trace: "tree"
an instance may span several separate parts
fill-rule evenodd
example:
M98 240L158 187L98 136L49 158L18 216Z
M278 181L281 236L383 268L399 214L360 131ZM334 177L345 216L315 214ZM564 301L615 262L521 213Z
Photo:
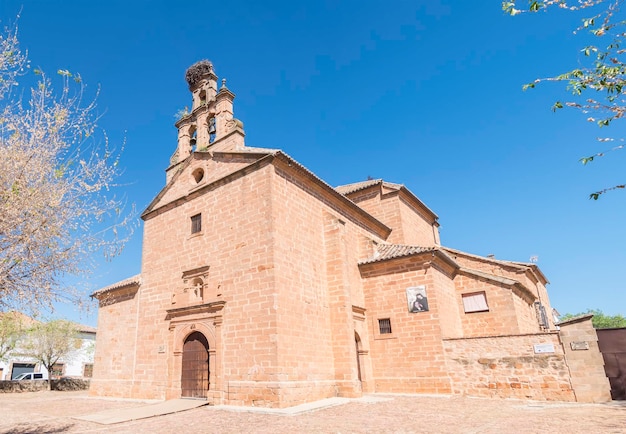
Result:
M15 312L0 313L0 360L5 360L6 356L10 354L15 348L17 343L21 337L23 332L23 325L21 319L21 315Z
M119 154L109 148L105 133L96 127L95 100L84 105L83 98L85 87L80 78L66 70L58 70L61 91L55 94L51 79L40 70L30 71L28 58L20 51L16 25L0 34L0 310L15 309L36 315L43 309L51 309L54 301L81 302L84 296L77 288L67 286L67 275L82 275L93 269L93 253L102 252L107 258L118 254L133 230L134 212L124 212L124 201L111 193L119 173ZM34 81L32 88L26 93L16 92L19 80Z
M565 0L529 0L527 10L517 9L515 0L502 2L503 10L513 16L525 12L538 12L553 7L574 11L586 10L592 15L582 19L582 24L575 32L588 31L597 42L581 49L582 57L579 67L554 77L539 78L523 86L523 90L535 87L540 82L551 81L564 82L573 97L569 102L556 101L553 107L553 111L568 107L580 109L588 121L595 123L600 127L607 127L617 120L626 116L626 51L623 46L626 35L623 28L626 24L620 8L622 0L580 0L569 2ZM607 149L581 158L580 162L584 165L590 163L612 151L622 150L626 145L623 140L609 137L597 137L599 142L606 144ZM600 190L590 194L589 198L595 200L608 191L626 188L626 184L618 184Z
M46 323L38 323L28 330L23 343L21 344L22 348L21 354L37 361L46 368L49 374L49 379L52 380L52 369L55 364L62 360L66 362L71 359L75 353L81 346L81 342L79 338L79 331L77 327L74 323L64 320L54 320ZM49 387L51 383L49 380Z
M598 329L615 328L619 328L626 327L626 318L620 314L612 316L604 314L601 310L597 309L588 309L585 313L573 314L568 313L561 316L560 319L561 322L579 316L584 315L593 314L592 323L594 328Z

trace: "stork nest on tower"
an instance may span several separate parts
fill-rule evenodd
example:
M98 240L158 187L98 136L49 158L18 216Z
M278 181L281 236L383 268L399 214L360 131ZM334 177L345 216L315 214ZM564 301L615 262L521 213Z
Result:
M208 75L213 73L213 64L208 60L201 60L188 68L186 72L185 77L190 89L193 89L202 79Z

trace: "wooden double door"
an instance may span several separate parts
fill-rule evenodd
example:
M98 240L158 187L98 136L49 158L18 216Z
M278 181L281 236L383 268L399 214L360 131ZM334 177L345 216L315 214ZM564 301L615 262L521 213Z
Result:
M193 332L186 338L183 348L181 381L182 397L206 399L209 386L209 375L210 371L209 360L209 346L206 338L201 332Z

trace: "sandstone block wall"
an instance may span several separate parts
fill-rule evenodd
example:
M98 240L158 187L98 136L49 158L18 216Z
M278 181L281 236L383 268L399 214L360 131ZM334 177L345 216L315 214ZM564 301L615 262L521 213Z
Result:
M599 350L597 334L591 322L591 316L560 325L560 334L571 376L571 382L575 391L577 402L605 402L611 400L610 385L604 369L604 360Z
M452 389L445 362L442 340L441 314L449 298L445 287L436 287L441 272L413 257L390 263L377 263L362 267L368 318L370 353L375 392L432 393L450 393ZM425 285L430 309L426 312L409 313L406 288L420 285ZM378 319L390 318L392 334L380 334Z
M90 390L91 395L101 396L130 397L134 373L137 330L138 288L133 287L110 293L100 303L98 319L98 326L97 343L94 358L94 367Z
M572 386L564 352L556 332L539 334L480 338L450 339L443 342L447 367L453 386L453 393L472 396L527 399L557 401L575 401L576 397ZM543 349L551 348L554 352L537 353L534 345L541 345Z
M494 283L475 277L458 274L454 281L457 292L455 303L459 308L459 315L462 324L464 337L490 336L519 333L520 329L515 307L515 301L518 297L513 294L510 288L503 285ZM462 295L475 293L484 291L489 311L483 312L475 312L465 313L464 311ZM534 330L539 331L538 322L534 319Z
M347 195L363 209L392 229L390 236L386 241L391 243L422 246L431 246L439 244L438 229L433 226L434 221L430 221L420 213L423 212L402 198L400 193L396 191L391 193L382 194L379 186Z

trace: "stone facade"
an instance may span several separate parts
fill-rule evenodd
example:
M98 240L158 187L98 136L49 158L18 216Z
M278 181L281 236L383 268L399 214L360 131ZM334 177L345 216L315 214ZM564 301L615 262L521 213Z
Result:
M560 334L571 375L571 382L574 389L577 401L586 402L603 402L611 400L610 384L605 372L603 356L600 352L598 344L598 336L592 324L592 315L582 315L559 324Z
M496 385L497 396L573 400L570 378L552 319L544 314L552 310L545 287L547 281L537 266L476 256L440 246L437 215L404 186L375 179L334 188L280 150L246 147L242 122L233 117L233 93L222 84L220 91L211 63L202 62L191 67L187 75L193 98L192 111L177 121L179 144L166 170L166 185L144 212L142 274L102 289L93 295L100 301L98 342L91 394L160 399L199 395L216 404L286 407L334 396L356 397L365 392L414 392L489 395ZM554 351L535 355L533 344L551 342ZM476 381L467 381L460 369L481 374ZM190 349L201 344L202 352ZM418 302L418 293L427 297Z

